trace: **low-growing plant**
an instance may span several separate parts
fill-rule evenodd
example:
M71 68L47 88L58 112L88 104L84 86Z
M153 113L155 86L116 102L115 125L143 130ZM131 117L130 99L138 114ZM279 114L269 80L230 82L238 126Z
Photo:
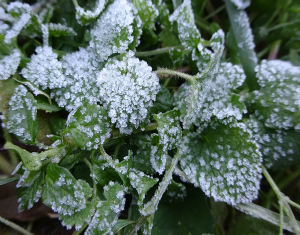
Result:
M215 12L210 1L173 0L100 0L84 2L52 1L39 1L31 5L19 2L2 1L0 11L0 63L1 105L2 119L6 142L4 146L10 153L12 165L18 162L15 153L21 158L13 173L18 177L5 179L3 184L16 180L20 211L31 208L39 199L58 214L60 222L69 229L76 228L75 234L162 234L200 234L213 232L215 218L212 213L215 201L224 202L244 212L278 225L280 233L285 229L300 234L299 224L289 206L300 207L282 193L266 169L283 169L299 162L300 116L300 68L293 64L283 55L281 60L277 60L280 43L286 43L286 37L279 38L260 55L255 52L255 45L248 15L245 10L250 4L250 0L225 0ZM259 196L260 184L263 174L279 199L279 214L251 202ZM275 13L267 28L260 28L260 36L265 38L276 17L283 25L299 16L299 5L278 1L278 7L285 6L285 18ZM2 218L2 221L24 233L30 233ZM200 17L206 4L209 14L206 19ZM217 14L226 8L227 13L221 22ZM264 59L264 54L270 51L269 60ZM259 24L263 19L262 15L254 24ZM9 133L14 135L13 143Z

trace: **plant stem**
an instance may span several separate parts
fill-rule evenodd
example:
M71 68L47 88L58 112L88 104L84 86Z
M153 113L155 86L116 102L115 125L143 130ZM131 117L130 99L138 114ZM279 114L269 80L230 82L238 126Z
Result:
M225 5L223 5L217 9L209 14L209 15L204 18L204 20L207 20L219 13L221 11L225 9Z
M180 45L181 46L168 47L160 48L155 50L147 51L142 51L138 52L140 51L135 52L135 56L138 57L143 57L157 55L168 53L169 53L170 50L175 49L184 49L184 47Z
M97 194L97 184L93 176L93 196L92 200L96 198ZM90 162L87 158L84 158L83 160L88 167L89 167L91 172L92 172L93 168L92 169L92 164Z
M19 162L18 157L14 150L8 149L8 151L11 161L13 167L16 167L17 166ZM10 134L6 128L3 128L4 136L5 140L11 142L12 142L12 140Z
M79 7L77 0L72 0L75 7L75 8Z
M280 209L280 226L279 235L283 235L283 208L282 201L279 201Z
M35 235L33 234L32 233L28 231L16 224L0 216L0 222L1 222L17 231L25 235Z
M128 234L129 235L136 235L137 233L137 232L147 219L150 215L146 215L148 216L142 216L140 217L135 225Z
M180 77L185 79L191 82L192 83L194 83L196 80L197 79L193 76L187 74L172 70L166 69L160 68L162 69L158 69L156 72L158 76L163 75L171 75Z
M84 224L79 230L74 232L72 235L80 235L85 229L88 225L89 224L85 223Z
M272 46L271 50L268 57L268 60L275 60L277 58L279 50L281 44L281 40L277 40L277 42L276 40Z
M2 154L0 154L0 170L2 170L6 175L10 175L11 174L13 170L11 164L6 160Z

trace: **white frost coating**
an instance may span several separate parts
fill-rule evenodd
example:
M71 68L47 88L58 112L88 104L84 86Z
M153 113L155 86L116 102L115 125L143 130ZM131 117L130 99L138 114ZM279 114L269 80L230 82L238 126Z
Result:
M247 48L245 49L252 49L253 53L252 52L250 56L249 54L249 50L248 50L248 54L251 60L256 64L257 62L257 58L255 53L254 52L255 45L254 43L254 39L250 25L248 16L247 16L246 12L242 11L239 11L235 16L234 20L237 24L236 31L240 33L239 37L243 39L242 41L241 39L237 45L240 49Z
M152 2L152 0L135 0L133 4L137 10L142 22L142 27L151 29L155 29L155 21L158 16L159 13L155 6Z
M41 27L42 32L43 36L43 42L44 46L48 46L49 32L49 31L48 27L44 24L42 24Z
M0 34L4 35L8 29L10 27L8 25L1 21L0 22Z
M62 63L57 60L57 54L53 52L52 48L47 46L43 46L45 47L40 47L36 48L36 54L32 55L31 60L27 65L21 72L26 79L31 82L36 86L44 89L51 88L49 89L60 88L66 86L66 82L63 74Z
M255 140L259 147L264 159L264 165L269 168L274 166L280 168L285 165L289 165L291 163L296 160L297 156L298 140L290 131L290 133L284 130L275 129L271 129L267 130L262 123L252 116L246 122L248 128L252 134L252 138Z
M253 92L253 96L252 103L258 107L255 113L259 120L263 119L267 127L287 129L292 128L296 130L300 130L300 121L299 117L300 113L300 67L293 66L290 62L286 62L278 60L268 61L264 60L261 64L256 67L258 82L262 89Z
M201 187L205 194L212 197L216 200L225 202L234 205L240 203L247 203L257 198L260 186L261 172L261 155L257 148L256 143L250 139L250 134L243 123L232 123L225 125L221 123L212 123L208 130L204 130L202 136L195 133L190 133L184 138L180 149L181 159L181 166L184 172L195 186ZM219 145L223 146L223 150L217 147ZM227 138L222 137L227 135ZM204 139L204 135L207 140Z
M76 18L79 24L83 25L87 24L84 22L89 22L89 21L98 17L103 10L105 6L106 2L106 0L99 0L96 2L96 6L94 10L93 11L89 10L84 10L82 7L78 6L74 9L76 9Z
M95 28L91 31L91 35L92 39L90 44L101 57L104 60L114 53L124 53L128 48L129 44L133 42L134 38L132 35L134 30L132 25L134 21L133 9L131 4L125 0L115 0L100 17L97 21Z
M224 119L233 117L239 120L242 118L242 114L247 112L245 108L240 109L240 106L232 102L232 91L238 87L241 86L245 79L245 75L243 69L237 65L233 65L230 63L221 63L219 70L216 76L202 81L201 84L195 84L196 88L190 85L183 84L180 89L175 95L175 104L182 112L181 119L183 122L183 126L186 130L193 124L200 126L205 122L210 121L211 117L215 116L219 119Z
M156 146L151 145L151 149L150 158L151 165L155 171L161 175L164 172L168 155L166 151L162 151Z
M73 28L63 25L59 23L49 23L48 26L48 28L50 32L51 35L51 33L60 32L64 32L69 35L77 35L77 34L74 30Z
M251 2L251 0L231 0L232 3L236 6L238 10L243 10L249 6L250 6Z
M16 22L11 29L6 32L4 40L5 43L11 43L11 40L19 35L21 31L27 24L30 20L31 19L31 15L29 14L24 14L18 19L20 20Z
M28 118L32 120L36 119L37 106L36 108L37 103L33 98L31 99L27 97L26 96L26 95L28 91L23 85L19 85L15 90L15 91L9 102L10 110L8 111L13 111L15 115L9 115L9 119L6 124L6 127L10 133L12 133L25 140L33 141L33 140L28 130L31 130L31 128L28 124L28 120L25 120ZM31 117L25 116L28 111L31 115Z
M69 111L77 108L85 102L91 104L95 104L98 100L96 96L99 94L99 89L96 83L97 79L97 73L102 69L103 63L90 47L87 47L86 49L80 48L79 51L68 54L63 57L61 63L62 61L63 72L65 76L64 80L60 82L64 83L64 87L59 89L55 89L51 91L51 95L56 101L60 107L65 107Z
M4 80L8 79L11 75L15 74L16 71L19 65L21 58L21 57L20 53L18 49L14 49L12 53L12 54L9 55L4 57L1 61L0 59L0 80Z
M130 53L121 61L114 59L108 62L103 70L99 74L98 79L98 85L100 88L100 100L107 111L112 123L116 123L116 127L119 128L121 133L130 134L133 130L133 128L137 128L146 118L148 113L148 108L151 107L156 98L156 95L160 89L159 82L157 75L152 72L152 68L144 61L140 61L139 59L132 57L132 53Z

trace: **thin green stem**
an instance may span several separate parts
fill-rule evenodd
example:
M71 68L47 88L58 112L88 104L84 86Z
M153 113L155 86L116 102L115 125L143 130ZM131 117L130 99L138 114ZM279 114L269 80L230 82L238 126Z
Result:
M279 201L280 209L280 226L279 235L283 235L283 212L284 214L283 209L282 201Z
M0 154L0 170L2 170L6 175L10 175L12 173L13 169L10 163L6 160L2 154Z
M197 79L193 76L187 74L172 70L160 68L156 72L158 76L169 75L171 75L183 78L191 82L192 83L194 83L196 80Z
M92 200L96 198L97 196L97 183L95 179L94 178L93 176L93 195ZM93 168L91 163L90 162L87 158L84 158L83 160L88 167L89 167L91 172L92 172Z
M268 57L268 60L273 60L277 59L278 53L280 48L281 42L281 40L278 40L274 42L272 46L271 50Z
M296 203L288 198L286 198L286 201L291 205L295 207L300 210L300 205Z
M119 151L122 145L120 142L115 148L113 157L115 161L117 159Z
M135 225L128 234L129 235L136 235L138 230L140 229L140 228L145 222L150 215L146 215L148 216L142 216L140 217Z
M204 18L204 20L207 20L214 16L220 12L225 9L225 5L223 5L217 9Z
M72 0L75 7L76 8L80 7L79 6L77 0Z
M279 199L282 197L282 194L280 190L276 184L273 180L272 178L264 166L262 166L263 173L265 177L269 183L272 188Z
M85 230L88 225L89 224L85 223L84 224L79 230L74 232L72 235L79 235Z
M169 53L170 50L175 49L184 49L184 47L180 45L181 46L167 47L161 48L149 51L142 51L138 52L140 51L135 52L135 56L138 57L143 57L157 55Z
M16 167L18 165L19 161L19 159L17 155L14 150L8 149L8 151L11 161L13 167ZM4 137L6 141L12 142L12 139L10 134L6 128L3 128Z
M163 179L160 183L154 195L151 200L147 203L145 205L143 209L142 208L142 213L144 216L153 214L156 210L159 202L168 186L172 178L172 176L176 168L177 163L179 160L180 156L179 151L177 151L168 170L166 172Z
M300 229L298 225L297 221L290 207L290 206L286 200L282 203L284 204L283 210L284 209L290 220L292 224L293 229L295 234L300 235Z
M33 234L32 233L28 231L16 224L0 216L0 222L1 222L17 231L25 235L35 235Z

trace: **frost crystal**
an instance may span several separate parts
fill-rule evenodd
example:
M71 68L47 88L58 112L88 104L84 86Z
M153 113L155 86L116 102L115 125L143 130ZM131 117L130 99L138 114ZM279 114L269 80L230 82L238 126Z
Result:
M75 141L81 148L86 150L97 149L103 144L106 139L110 137L111 128L110 127L110 123L109 119L105 110L98 105L86 105L71 112L68 117L67 122L68 129Z
M286 129L293 128L296 130L300 130L300 67L293 66L291 63L277 60L271 61L264 61L256 67L258 82L261 87L259 91L254 91L250 97L251 106L256 110L255 114L259 120L263 120L267 127Z
M51 23L49 23L48 26L49 31L50 35L56 36L65 35L77 35L77 34L74 30L73 28L69 27L66 26L58 23L57 24Z
M195 133L191 133L184 137L180 150L181 158L181 167L193 184L202 188L206 195L214 197L215 200L223 201L230 204L245 203L249 202L255 199L258 195L261 173L261 157L256 145L250 138L250 134L247 130L245 125L241 123L233 123L225 125L221 123L213 123L199 135Z
M76 8L76 18L79 24L84 25L88 24L89 22L98 17L103 10L105 6L106 2L106 0L97 0L96 5L94 11L88 10L84 10L82 7L78 6Z
M116 127L119 128L121 133L130 134L133 130L133 128L137 128L146 118L148 113L148 108L151 107L160 88L158 78L154 72L153 74L151 67L147 65L147 63L136 58L126 55L121 61L114 59L108 62L103 70L99 73L98 80L98 85L100 88L100 100L107 111L112 123L116 123Z
M179 90L175 95L175 104L182 111L181 120L183 121L183 125L185 129L189 128L192 124L199 126L203 123L211 120L212 116L216 116L219 119L225 119L231 117L238 119L242 119L242 114L246 112L246 109L243 103L239 100L239 96L233 94L233 90L242 85L242 84L245 79L245 75L242 68L236 65L232 65L231 63L222 63L216 76L212 78L203 80L202 82L195 85L195 86L183 84Z
M158 16L158 11L155 6L152 2L152 0L134 0L133 3L138 12L139 17L140 16L142 23L142 25L144 28L153 29L155 28L155 21Z
M260 148L264 161L264 166L271 168L282 169L282 167L291 165L291 164L300 162L299 151L300 134L296 131L290 130L289 131L277 129L271 129L264 127L263 123L258 120L253 116L249 116L251 117L246 121L247 128L251 131L253 139L254 139Z
M95 28L91 31L91 35L92 39L89 45L94 48L98 55L104 60L114 53L123 53L127 50L129 45L135 40L133 34L134 30L133 25L134 21L134 17L132 5L126 0L117 0L110 5L97 21Z
M11 98L9 102L10 108L8 112L8 119L6 125L8 131L16 135L25 141L34 141L38 131L38 123L36 119L37 107L37 103L33 96L28 91L23 85L19 85L15 90L14 94Z
M53 52L51 47L45 46L36 48L36 55L32 55L31 60L27 65L21 72L24 77L38 87L44 89L51 88L49 89L60 88L66 86L66 82L63 74L62 63L57 60L57 55Z
M1 61L0 59L0 80L4 80L8 79L11 75L15 74L16 71L19 65L21 59L20 56L21 56L19 51L18 49L14 49L12 53L12 54L9 55L4 57Z
M52 90L51 96L55 99L60 107L65 107L69 111L77 108L83 105L83 103L95 104L98 100L96 96L99 92L99 89L96 83L97 79L97 73L103 68L103 63L90 47L83 49L81 47L79 51L65 55L62 59L62 66L65 79L64 88L56 89Z
M250 6L251 0L231 0L232 3L236 6L238 10L243 10L249 6Z

